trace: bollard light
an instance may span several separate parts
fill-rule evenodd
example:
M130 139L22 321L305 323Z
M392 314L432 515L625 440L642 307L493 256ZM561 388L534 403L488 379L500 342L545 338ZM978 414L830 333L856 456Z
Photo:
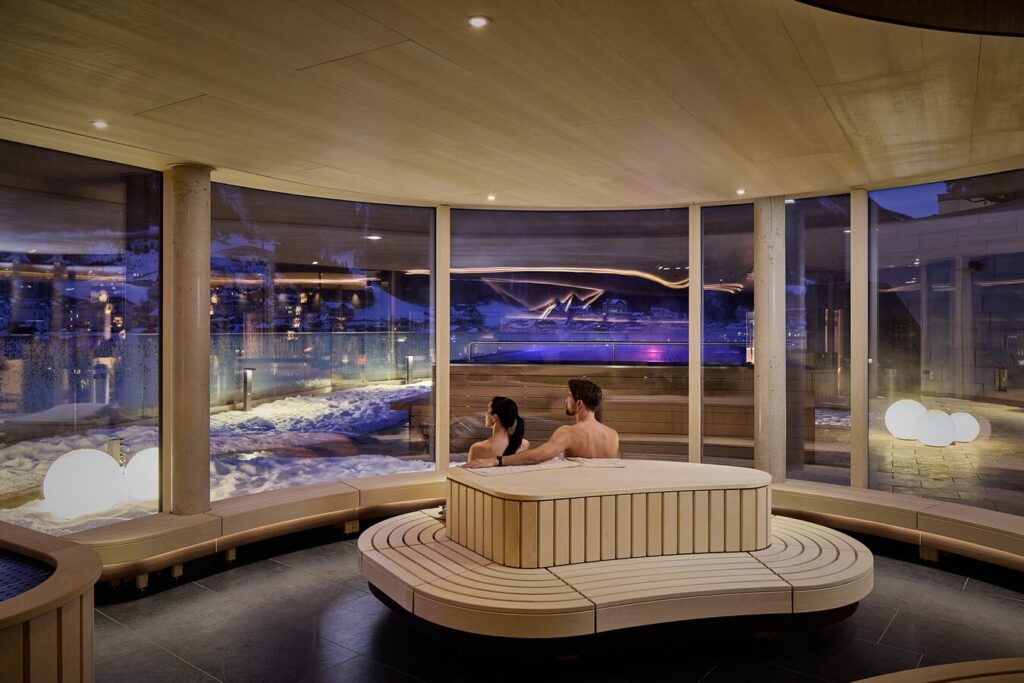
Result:
M97 449L75 449L60 456L47 470L42 487L46 509L59 517L69 519L110 509L121 499L123 482L120 465L107 453Z
M919 417L916 424L917 432L917 437L924 445L936 447L944 447L950 445L955 440L956 432L955 424L952 417L943 411L939 410L929 410Z

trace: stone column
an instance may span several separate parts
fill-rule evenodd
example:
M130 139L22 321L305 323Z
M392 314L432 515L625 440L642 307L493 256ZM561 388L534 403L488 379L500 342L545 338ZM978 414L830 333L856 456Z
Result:
M786 480L786 369L785 346L785 208L783 196L755 199L755 235L754 258L755 294L754 331L755 340L754 363L755 372L754 391L754 459L756 468L768 472L776 484Z
M182 164L169 167L164 176L163 264L161 390L162 510L181 515L202 513L210 508L209 474L210 280L210 168L198 165Z

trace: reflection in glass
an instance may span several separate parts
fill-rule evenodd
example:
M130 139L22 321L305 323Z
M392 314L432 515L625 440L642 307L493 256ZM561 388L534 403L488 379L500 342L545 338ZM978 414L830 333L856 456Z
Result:
M686 209L581 212L452 210L451 266L452 458L459 461L471 443L485 437L482 414L490 397L503 394L516 400L527 422L527 439L539 444L567 419L563 407L567 378L585 375L603 387L606 396L602 419L623 433L622 453L636 456L685 457L688 318L688 222Z
M746 466L753 466L754 337L753 333L754 315L754 204L704 207L701 212L703 237L704 275L703 384L704 388L703 415L703 461Z
M211 495L214 499L313 482L432 468L432 319L430 300L434 209L369 204L302 197L213 184L212 203L210 323L211 327Z
M787 477L848 485L850 481L850 401L849 384L850 352L850 254L849 249L850 227L849 195L794 200L786 205L786 290L787 408Z
M157 511L159 458L146 456L135 463L136 455L158 446L159 384L161 174L127 166L0 141L0 440L0 519L60 534ZM130 494L123 483L126 464L146 481Z
M1017 514L1024 514L1024 467L1019 454L1024 436L1024 249L1024 170L870 193L871 260L870 481L873 488L962 503ZM882 420L889 407L899 399L917 400L927 409L947 414L966 413L976 419L981 431L975 440L964 439L945 446L927 446L925 442L940 443L948 425L935 412L916 423L916 438L896 439L886 428Z

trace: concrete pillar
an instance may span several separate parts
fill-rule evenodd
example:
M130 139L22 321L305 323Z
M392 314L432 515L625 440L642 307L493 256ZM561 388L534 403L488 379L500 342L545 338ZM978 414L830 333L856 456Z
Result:
M853 190L850 197L851 215L851 304L850 308L851 364L850 394L851 398L851 487L867 488L869 484L868 464L869 460L869 383L871 362L876 358L870 355L876 346L877 314L876 298L872 297L872 291L877 291L876 272L877 259L871 259L871 244L876 242L869 233L869 210L868 197L866 190Z
M786 368L785 345L786 323L785 294L785 208L783 196L755 199L755 235L754 258L755 292L754 334L755 338L754 365L755 370L754 397L754 466L770 474L776 483L786 481Z
M703 388L702 378L703 342L703 284L702 223L700 206L690 206L688 210L689 228L689 246L688 367L688 462L700 463L702 456L703 423L702 418Z
M435 407L434 446L436 469L445 473L449 466L450 440L450 299L451 223L449 206L437 206L435 216L435 257L433 277L435 322L434 331L434 355L433 392Z
M209 469L210 249L210 167L180 163L165 170L163 194L163 250L161 394L162 509L180 515L203 513L210 508Z

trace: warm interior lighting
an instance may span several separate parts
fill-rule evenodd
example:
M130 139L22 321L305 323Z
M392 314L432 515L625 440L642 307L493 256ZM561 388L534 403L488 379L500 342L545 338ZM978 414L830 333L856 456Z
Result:
M746 190L742 188L736 190L736 194L741 196L746 194Z
M490 201L494 201L496 198L496 196L492 194L488 194L490 195L487 195L487 200Z
M105 121L101 120L96 120L92 122L92 126L97 129L102 130L108 128L109 124Z
M318 261L314 261L313 260L312 265L316 266L314 265L319 265L319 262Z
M366 238L364 239L373 240L381 240L382 238L381 236L377 235L368 235L364 237Z
M467 18L466 22L471 26L475 28L482 28L490 24L491 22L490 18L482 15L475 15Z

